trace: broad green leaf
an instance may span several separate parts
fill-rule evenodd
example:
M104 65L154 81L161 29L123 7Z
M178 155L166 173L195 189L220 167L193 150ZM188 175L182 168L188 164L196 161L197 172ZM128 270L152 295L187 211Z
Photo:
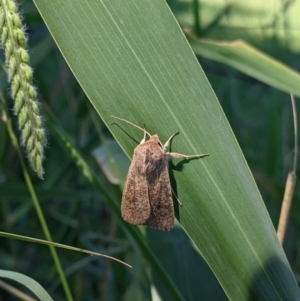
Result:
M23 274L17 272L2 270L0 270L0 278L10 279L19 283L26 287L40 299L38 300L49 301L53 301L53 300L46 291L38 282L31 278Z
M198 39L190 34L186 33L187 38L195 53L200 56L226 64L260 81L286 93L291 93L299 97L300 95L300 88L299 84L300 80L300 74L282 63L244 42L240 40L238 41L228 42L224 41L222 42L202 39Z
M163 143L173 133L179 129L180 135L174 139L171 150L186 154L209 153L209 157L188 162L173 161L172 172L176 182L174 187L183 206L179 208L179 220L185 231L195 244L213 271L230 300L299 300L299 291L292 273L283 251L278 242L273 226L244 158L213 91L172 14L163 0L142 1L136 0L113 1L109 0L95 1L57 1L34 0L57 44L81 86L99 114L128 156L131 156L136 143L142 139L142 133L129 125L112 119L111 115L121 117L141 126L145 122L150 133L158 133ZM173 264L182 265L181 261Z

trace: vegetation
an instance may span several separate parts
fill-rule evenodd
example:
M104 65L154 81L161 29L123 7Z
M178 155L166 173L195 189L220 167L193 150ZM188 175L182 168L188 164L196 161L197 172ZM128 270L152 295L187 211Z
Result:
M275 230L277 226L286 179L292 159L294 141L292 112L289 93L300 96L297 52L300 48L297 27L299 0L279 6L275 0L264 4L259 1L244 2L236 1L226 5L213 1L145 1L127 0L117 4L113 1L64 1L26 0L20 5L28 39L30 59L20 60L34 70L33 77L25 76L26 84L35 88L30 89L27 112L33 112L34 122L20 116L20 108L16 103L12 77L7 62L8 52L2 35L3 61L1 74L0 173L1 220L0 295L3 300L17 300L7 283L31 295L25 286L42 300L155 300L157 296L164 300L300 300L296 278L299 282L299 212L298 208L299 188L296 189L283 250L278 242ZM158 135L163 142L177 130L181 133L172 144L172 150L186 154L209 153L209 157L199 160L186 161L172 160L170 171L174 191L183 206L174 203L177 220L173 230L166 232L132 226L121 220L120 201L130 158L143 133L127 124L111 119L111 115L124 118L140 126L146 123L147 131ZM26 241L16 238L14 234L56 242L112 256L133 265L132 269L112 260ZM0 0L2 32L9 19L4 10L13 10L9 0ZM37 126L30 133L36 133L33 154L22 119ZM16 22L20 31L25 29Z

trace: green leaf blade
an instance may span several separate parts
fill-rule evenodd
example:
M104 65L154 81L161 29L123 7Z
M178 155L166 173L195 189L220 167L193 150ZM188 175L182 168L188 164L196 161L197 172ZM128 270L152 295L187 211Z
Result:
M296 71L275 59L244 42L240 40L229 42L224 42L201 39L198 39L188 33L185 33L189 42L196 54L228 65L246 74L275 88L284 92L293 94L299 97L300 93L299 83L300 79L300 74Z
M179 209L179 217L181 225L197 247L213 271L230 300L249 300L249 296L263 300L299 300L299 292L294 278L282 249L278 242L274 229L242 153L211 87L171 13L164 1L156 0L145 2L129 0L118 3L114 1L100 1L96 2L64 1L63 5L59 3L36 0L36 4L69 65L93 105L123 149L130 157L136 144L132 137L140 142L142 133L126 124L112 120L109 116L113 115L124 118L140 126L146 123L148 131L153 134L158 133L163 143L173 133L178 130L180 134L172 143L172 150L185 154L210 153L209 157L183 164L183 170L173 170L179 199L184 204Z

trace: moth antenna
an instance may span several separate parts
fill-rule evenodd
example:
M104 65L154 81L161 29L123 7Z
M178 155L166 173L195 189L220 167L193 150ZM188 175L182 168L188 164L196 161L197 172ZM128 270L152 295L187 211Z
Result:
M144 129L132 123L131 122L121 118L114 116L108 116L119 120L120 120L129 124L139 129L145 133L150 137L152 136L145 130L145 127Z

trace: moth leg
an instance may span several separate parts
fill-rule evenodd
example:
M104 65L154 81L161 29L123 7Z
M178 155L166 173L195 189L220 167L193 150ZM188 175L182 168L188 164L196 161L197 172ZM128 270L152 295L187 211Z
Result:
M172 189L172 192L174 196L180 205L183 206L179 199L177 197L173 189L174 188L170 188Z
M210 155L208 154L204 154L190 155L186 155L178 153L172 152L166 152L166 155L173 158L191 159L200 158L205 157ZM163 145L164 151L168 148L171 141L175 136L179 134L179 132L177 132L170 136L170 137L164 145L164 147Z
M164 152L169 146L170 142L175 136L179 134L179 132L177 132L172 135L170 137L164 145L163 148L164 148Z
M210 155L208 154L204 154L190 155L186 155L178 153L172 152L166 152L166 156L167 155L173 158L178 158L185 159L189 160L190 159L202 158Z

